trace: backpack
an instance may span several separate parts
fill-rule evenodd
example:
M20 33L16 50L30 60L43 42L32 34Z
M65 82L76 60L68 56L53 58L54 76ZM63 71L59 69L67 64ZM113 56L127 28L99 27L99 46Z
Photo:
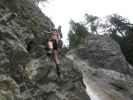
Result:
M63 46L63 41L60 39L58 42L58 48L60 48L60 50Z

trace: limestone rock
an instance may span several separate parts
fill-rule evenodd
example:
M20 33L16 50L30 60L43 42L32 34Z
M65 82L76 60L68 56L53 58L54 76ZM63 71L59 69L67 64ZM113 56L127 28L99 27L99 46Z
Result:
M0 100L14 100L19 98L19 92L20 94L18 86L14 80L9 76L5 75L0 75Z
M68 59L64 57L61 57L62 62L60 68L61 75L61 79L57 76L56 69L56 67L52 59L46 56L46 49L45 51L48 35L50 35L46 32L49 32L51 28L54 28L54 25L52 21L41 12L37 5L34 4L34 0L1 0L0 3L0 73L7 75L13 80L18 87L16 88L17 87L10 88L13 86L11 81L8 81L7 84L5 83L0 81L0 84L4 85L3 88L0 88L0 99L7 100L21 100L75 100L79 100L83 99L85 100L89 100L89 98L85 91L85 89L84 85L82 81L82 76L80 72L76 69L73 66L72 62ZM14 89L18 89L19 92L13 92ZM5 89L6 87L7 91L3 89ZM9 88L8 85L6 85L9 84Z
M78 56L82 59L88 61L88 63L92 66L97 68L98 67L108 69L110 69L120 72L127 74L132 74L132 69L130 69L130 68L127 61L126 60L122 53L118 44L108 36L106 35L101 36L99 35L89 35L87 39L87 43L86 47L78 49L76 52L77 56Z
M119 47L119 45L107 36L102 36L92 35L88 38L88 42L87 47L84 47L72 50L67 54L67 58L71 59L77 69L82 72L84 84L86 85L86 90L91 100L132 100L133 92L133 81L132 74L130 71L128 63L125 59Z
M50 19L43 14L34 2L35 0L1 0L0 3L0 99L3 100L133 100L133 81L132 77L133 73L133 68L128 63L120 50L119 45L107 36L89 35L86 41L86 46L78 49L72 50L67 54L67 57L61 55L60 58L61 59L60 72L61 74L59 78L56 72L56 67L52 59L46 55L46 49L45 51L48 35L50 34L46 33L52 28L54 28L54 25Z

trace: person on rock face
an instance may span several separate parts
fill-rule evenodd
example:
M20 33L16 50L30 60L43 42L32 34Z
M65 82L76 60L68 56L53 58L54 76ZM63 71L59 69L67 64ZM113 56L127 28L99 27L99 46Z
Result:
M59 30L53 29L48 40L48 54L47 52L48 56L52 56L56 65L57 75L60 76L59 65L60 65L59 56L59 49L63 47L63 42L61 40L62 36L61 32L57 31Z

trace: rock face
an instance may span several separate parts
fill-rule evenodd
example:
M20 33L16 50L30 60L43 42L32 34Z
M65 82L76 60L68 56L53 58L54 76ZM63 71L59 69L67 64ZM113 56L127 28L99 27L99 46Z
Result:
M57 77L55 64L53 62L50 58L46 56L46 50L45 52L46 43L48 35L47 31L50 31L51 28L54 28L54 25L50 19L44 15L36 5L35 6L33 0L1 0L0 3L0 100L80 100L84 99L85 100L89 100L89 96L86 94L84 85L82 81L82 75L78 70L73 68L73 66L72 62L68 59L63 57L61 63L62 61L61 67L60 65L61 76L61 80Z
M0 100L133 100L133 92L132 67L128 65L117 44L107 36L102 36L90 35L86 42L86 47L72 50L67 54L67 57L63 56L60 56L61 62L60 69L61 75L61 79L57 76L56 69L55 65L53 61L50 57L46 56L46 52L45 48L48 35L47 31L50 31L51 28L54 28L54 25L50 19L43 14L41 12L37 6L33 1L37 0L0 0Z
M77 52L82 59L88 59L89 63L94 67L98 67L100 66L102 68L115 70L119 72L122 72L126 74L129 74L130 71L128 65L127 60L126 62L125 58L122 53L118 44L106 35L102 36L100 36L90 35L87 40L88 40L87 43L86 49L79 49Z
M5 68L8 72L10 67L9 67L12 63L12 66L16 66L18 64L26 64L29 60L31 55L35 57L41 55L39 50L42 50L43 52L44 46L44 42L45 44L46 40L47 34L43 30L48 31L50 27L50 25L53 25L49 18L42 14L40 10L27 0L26 1L22 0L21 1L15 0L11 0L9 1L5 0L1 0L0 3L0 66L4 67L0 70L2 71ZM37 52L31 52L35 50L35 48ZM30 57L29 55L30 52Z
M106 35L104 36L90 35L87 42L86 47L78 48L80 49L71 50L67 55L68 58L72 60L75 66L82 72L84 84L86 85L86 90L91 100L132 100L133 92L133 86L132 71L132 67L128 65L128 64L120 50L119 46L117 43L107 36Z

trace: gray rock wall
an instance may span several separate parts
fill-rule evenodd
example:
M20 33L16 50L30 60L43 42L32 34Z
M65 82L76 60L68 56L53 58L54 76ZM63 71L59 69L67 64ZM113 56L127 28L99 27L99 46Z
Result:
M120 72L127 74L132 74L132 69L130 69L130 68L127 61L126 60L122 53L118 44L112 39L107 35L100 36L96 35L89 35L87 39L86 47L78 49L76 52L80 58L84 59L82 60L87 60L90 65L97 68L99 67L101 68L110 69Z
M48 35L47 31L54 27L54 25L51 20L40 11L38 7L34 4L32 0L11 0L9 1L5 0L1 0L0 3L0 100L91 100L132 100L133 94L133 82L131 77L132 75L132 67L129 67L124 57L121 52L118 44L116 44L113 40L106 36L90 35L86 41L86 47L84 47L70 51L67 58L64 56L60 56L61 62L60 69L61 75L61 79L57 76L56 69L55 65L53 61L50 57L46 56L46 52L45 48Z
M46 52L45 49L47 41L48 34L47 31L51 31L50 30L52 26L53 29L54 25L50 19L41 12L39 8L35 5L34 4L33 0L1 0L0 3L0 77L4 78L0 80L0 100L83 100L89 100L89 98L85 91L85 88L82 81L82 75L77 69L73 68L73 65L71 61L66 58L61 57L62 61L62 63L60 67L61 75L61 80L57 77L56 68L54 62L53 64L53 60L46 56Z
M86 46L81 48L70 50L67 55L67 58L71 59L71 61L73 61L74 66L81 72L83 77L83 81L86 87L86 90L91 100L132 100L133 94L133 88L132 67L129 66L122 53L118 44L110 38L108 36L90 35L89 34Z

